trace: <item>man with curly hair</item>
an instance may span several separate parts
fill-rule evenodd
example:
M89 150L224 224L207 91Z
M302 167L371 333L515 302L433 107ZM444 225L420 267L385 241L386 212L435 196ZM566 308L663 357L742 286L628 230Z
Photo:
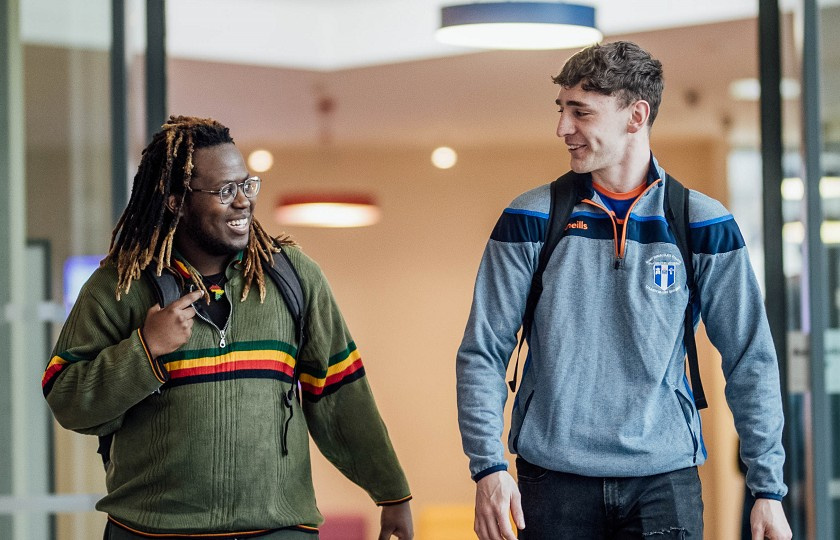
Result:
M570 58L554 81L559 87L557 132L571 157L574 206L542 276L543 287L528 336L529 349L512 415L509 448L516 457L518 485L508 473L501 440L507 386L504 379L549 224L550 188L547 184L522 194L505 209L488 241L477 277L471 314L457 358L459 424L476 489L475 530L481 540L515 538L508 517L511 512L523 540L586 539L703 539L703 505L697 468L706 458L697 404L686 376L684 336L687 308L690 333L702 315L709 336L721 354L727 397L742 444L741 457L748 466L747 485L757 499L752 511L752 538L788 539L792 536L780 502L787 491L781 475L784 457L781 439L783 421L778 366L760 291L738 226L722 204L692 189L688 194L689 244L695 279L691 288L681 252L664 211L666 187L672 180L651 153L649 134L662 99L662 64L634 43L617 42L588 47Z

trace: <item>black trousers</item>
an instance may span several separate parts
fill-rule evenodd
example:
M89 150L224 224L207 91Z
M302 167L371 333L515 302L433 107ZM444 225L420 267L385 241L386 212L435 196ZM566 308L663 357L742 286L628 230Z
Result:
M517 457L518 481L526 527L518 533L521 540L554 540L558 539L593 540L639 540L646 538L661 540L703 540L703 507L700 482L696 467L651 476L623 478L597 478L550 471Z

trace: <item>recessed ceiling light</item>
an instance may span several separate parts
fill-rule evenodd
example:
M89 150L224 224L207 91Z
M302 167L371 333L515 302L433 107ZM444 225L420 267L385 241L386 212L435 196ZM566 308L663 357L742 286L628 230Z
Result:
M434 166L440 169L448 169L452 167L456 164L458 158L457 154L452 148L443 146L437 148L432 152L431 159Z
M783 178L781 186L783 200L796 201L804 199L805 188L802 179L798 177ZM824 199L835 199L840 198L840 177L834 176L826 176L820 179L820 196Z
M805 227L800 220L795 222L789 222L784 224L782 230L783 239L785 243L794 244L802 244L805 240ZM820 228L820 236L823 243L833 245L840 244L840 222L827 220L823 222Z
M248 164L250 169L256 172L264 172L269 170L273 165L273 155L267 150L259 149L250 153L248 159Z
M757 101L760 97L760 82L755 78L736 79L730 83L729 90L730 96L734 99L744 101ZM795 79L789 78L783 78L780 83L780 91L783 98L789 100L796 99L800 96L801 90L799 82Z

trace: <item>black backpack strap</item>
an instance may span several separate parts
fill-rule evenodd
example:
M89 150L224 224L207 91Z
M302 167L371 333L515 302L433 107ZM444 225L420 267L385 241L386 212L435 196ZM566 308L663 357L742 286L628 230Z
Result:
M299 378L299 360L306 341L305 315L306 311L306 305L304 293L299 275L292 265L288 256L281 247L280 251L273 254L272 264L263 263L264 268L276 285L282 297L294 320L297 340L297 353L293 370L292 381L289 391L283 395L284 405L289 409L289 414L284 425L282 440L282 449L283 455L288 455L287 438L289 425L293 415L293 403L297 390Z
M288 255L282 250L273 254L272 265L264 264L264 268L277 286L295 322L296 335L298 340L298 354L303 347L305 336L305 323L304 319L305 307L305 299L300 277L292 265Z
M543 289L542 275L553 252L565 232L565 227L574 207L582 198L582 182L585 176L570 171L550 184L551 201L545 240L541 249L537 268L533 274L522 320L522 329L518 346L516 360L512 379L508 383L512 392L516 392L519 358L523 344L530 336L535 310Z
M685 310L684 321L684 343L688 360L688 365L692 391L696 407L700 410L708 407L700 376L699 364L695 338L693 316L693 308L696 292L696 286L690 242L691 236L689 217L689 190L672 177L666 174L665 183L665 211L666 219L675 236L686 270L686 284L689 290L689 299Z
M152 268L147 266L143 272L148 278L152 286L153 291L160 307L164 308L182 296L183 293L181 285L173 274L167 271L163 271L159 277Z

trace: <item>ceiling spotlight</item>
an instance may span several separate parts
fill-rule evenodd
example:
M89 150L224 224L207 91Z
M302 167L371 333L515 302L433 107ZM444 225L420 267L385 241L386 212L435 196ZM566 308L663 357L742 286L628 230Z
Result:
M756 101L760 99L761 90L759 80L755 78L744 78L732 81L729 86L729 90L730 96L734 99L744 101ZM780 92L783 99L789 100L796 99L800 96L801 90L800 84L796 79L788 78L783 78L780 82Z
M783 200L792 201L803 200L805 193L805 187L801 178L797 177L790 177L782 179L781 188L782 196ZM836 176L825 176L820 179L819 189L820 195L823 199L836 199L840 198L840 177Z
M595 7L559 2L483 2L446 6L441 9L441 25L435 36L441 42L453 45L479 48L533 50L546 49L564 49L590 45L603 39L603 35L595 26Z
M250 153L248 157L248 165L250 169L256 172L264 172L269 170L273 165L273 155L268 150L260 149Z
M432 152L431 159L434 166L440 169L448 169L452 167L456 164L458 158L457 154L452 148L443 146L437 148Z

